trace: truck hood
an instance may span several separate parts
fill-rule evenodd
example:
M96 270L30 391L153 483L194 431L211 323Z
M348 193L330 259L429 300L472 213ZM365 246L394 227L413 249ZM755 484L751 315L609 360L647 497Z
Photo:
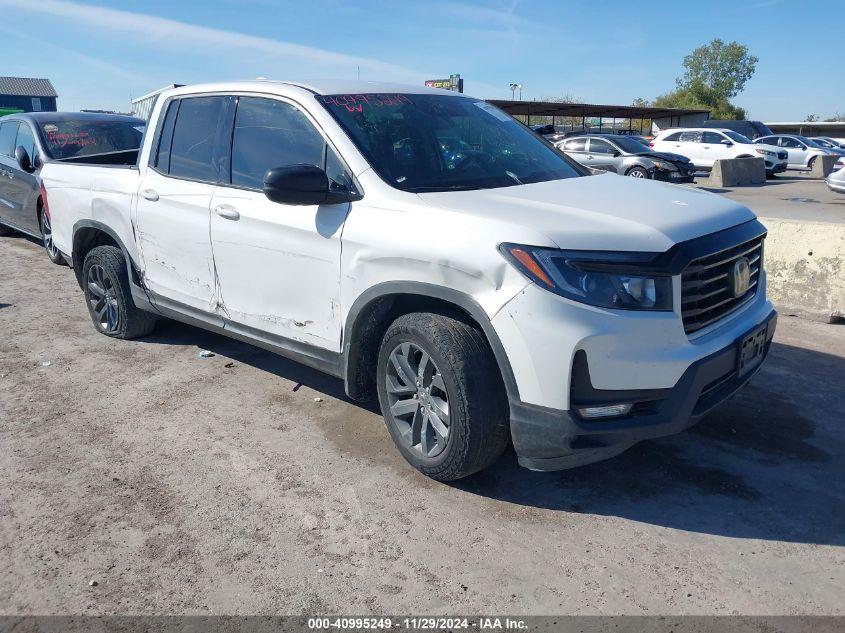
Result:
M738 225L757 217L749 209L731 200L699 189L647 180L623 177L613 174L605 174L493 189L418 194L426 204L448 211L477 216L485 229L498 225L515 225L535 231L563 249L606 250L662 252L677 243ZM496 236L502 242L510 240L507 234Z

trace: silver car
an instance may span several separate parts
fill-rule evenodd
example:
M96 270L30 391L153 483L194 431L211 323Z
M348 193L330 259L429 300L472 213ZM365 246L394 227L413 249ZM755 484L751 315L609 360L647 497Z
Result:
M817 144L826 149L835 151L840 152L845 156L845 146L839 142L834 139L827 137L812 137L811 141L812 140Z
M778 135L757 138L754 143L777 146L787 151L788 157L788 169L811 169L817 157L827 155L838 155L836 150L827 150L808 138L800 135Z
M825 179L828 186L832 191L845 194L845 158L840 158L837 162L832 173Z
M613 172L631 177L651 179L677 183L694 183L694 166L686 157L676 154L657 152L630 137L619 135L585 135L568 138L555 144L559 149L578 162L590 168Z

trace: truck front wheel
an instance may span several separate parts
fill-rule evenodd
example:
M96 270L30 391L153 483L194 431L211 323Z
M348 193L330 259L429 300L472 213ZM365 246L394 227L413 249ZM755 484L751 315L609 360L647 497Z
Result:
M499 370L489 345L481 332L467 323L444 315L427 313L410 313L397 318L388 329L381 344L378 361L378 392L381 408L392 439L406 460L425 475L440 481L457 480L486 468L500 457L509 440L508 404Z
M96 328L101 333L114 338L130 339L149 334L154 328L156 321L155 316L136 307L132 299L124 255L118 247L108 245L93 248L85 257L83 267L84 293L89 313Z

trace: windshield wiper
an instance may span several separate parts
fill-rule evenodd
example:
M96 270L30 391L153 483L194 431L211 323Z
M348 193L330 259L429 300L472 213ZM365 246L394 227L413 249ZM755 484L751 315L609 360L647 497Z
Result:
M481 186L477 185L435 185L433 186L419 186L411 188L410 191L417 193L429 191L429 192L434 191L434 192L441 191L459 191L476 190L482 188Z

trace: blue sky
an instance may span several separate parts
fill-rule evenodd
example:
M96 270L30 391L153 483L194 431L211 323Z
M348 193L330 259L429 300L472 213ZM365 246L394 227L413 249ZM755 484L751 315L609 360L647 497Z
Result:
M673 88L685 53L715 37L745 43L760 59L757 72L735 103L746 108L751 118L771 121L801 120L810 113L824 117L845 112L845 70L842 63L844 1L840 0L711 0L707 3L673 1L588 3L548 0L469 0L418 2L395 0L126 0L122 2L49 0L0 0L0 35L5 43L0 74L51 78L60 96L59 109L100 108L128 111L130 98L168 84L265 77L283 79L338 77L376 79L414 83L459 72L464 77L466 93L485 98L509 98L511 81L523 84L523 99L568 95L593 103L629 104L636 97L652 98Z

